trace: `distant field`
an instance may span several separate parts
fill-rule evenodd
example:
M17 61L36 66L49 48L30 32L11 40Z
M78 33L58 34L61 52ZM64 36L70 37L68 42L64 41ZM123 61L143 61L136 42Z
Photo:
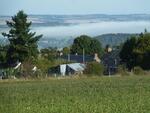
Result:
M113 77L91 78L74 79L48 80L23 81L0 81L0 113L150 113L150 77L143 76L139 77Z

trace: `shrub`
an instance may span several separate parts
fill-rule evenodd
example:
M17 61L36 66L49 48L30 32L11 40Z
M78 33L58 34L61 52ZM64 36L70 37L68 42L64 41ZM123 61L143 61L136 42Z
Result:
M47 76L49 68L54 67L60 64L63 64L68 63L64 60L60 59L55 59L52 61L46 58L42 57L38 59L37 58L36 65L40 72L39 72L41 76Z
M102 64L95 62L89 62L91 63L87 63L86 68L84 72L84 74L91 75L99 75L99 76L103 75L103 71L104 69Z
M135 75L144 75L145 74L144 70L140 67L134 67L133 72Z
M126 65L119 65L118 68L117 73L122 76L129 76L129 72L128 72L126 67L124 66Z

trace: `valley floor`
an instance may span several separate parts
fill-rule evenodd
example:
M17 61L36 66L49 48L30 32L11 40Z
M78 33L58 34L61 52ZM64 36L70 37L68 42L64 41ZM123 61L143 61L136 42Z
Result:
M134 76L132 77L106 77L90 78L68 79L64 79L42 80L17 81L0 81L0 113L150 113L150 76Z

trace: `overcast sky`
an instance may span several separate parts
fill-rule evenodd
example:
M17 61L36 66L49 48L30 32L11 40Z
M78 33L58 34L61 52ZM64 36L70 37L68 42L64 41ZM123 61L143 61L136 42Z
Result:
M31 14L140 14L138 13L142 14L142 13L146 14L150 14L150 0L0 0L0 15L13 15L19 10L24 10L26 13Z

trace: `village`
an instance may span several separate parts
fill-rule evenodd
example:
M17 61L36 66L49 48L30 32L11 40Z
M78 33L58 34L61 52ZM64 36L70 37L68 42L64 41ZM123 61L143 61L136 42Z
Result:
M13 22L11 21L7 21L6 24L10 29L9 33L2 33L3 36L8 38L9 43L5 44L1 44L0 49L1 53L0 54L1 61L0 62L0 79L7 79L34 78L61 77L77 75L82 75L89 76L87 75L100 76L109 76L126 74L143 73L148 73L150 68L149 63L149 44L147 40L149 40L150 33L145 29L144 33L138 34L128 37L126 41L122 44L114 46L110 46L108 43L105 47L102 46L102 42L98 40L87 35L83 35L79 36L74 39L73 44L68 47L61 48L53 48L51 47L39 49L38 46L38 42L43 36L43 34L36 36L36 32L30 32L31 23L27 19L28 16L23 11L19 11L14 17L12 17ZM20 18L23 23L17 23ZM142 47L145 49L141 49L141 43L143 44Z
M96 53L93 55L85 55L84 50L82 55L75 54L74 56L73 54L63 55L63 52L60 52L60 48L59 50L58 57L57 55L57 60L62 60L66 61L66 63L60 64L56 66L52 67L48 69L46 74L50 77L71 76L79 75L83 74L84 70L85 70L88 63L91 62L95 62L99 64L104 66L104 69L102 73L103 74L107 76L108 75L115 75L117 73L117 69L120 63L119 53L118 50L114 50L110 47L108 47L104 55L100 58L99 57L97 53ZM20 61L13 66L11 71L15 73L10 73L12 74L17 74L14 72L19 71L22 64ZM39 74L38 72L40 69L35 65L30 66L32 67L31 73L34 73ZM0 73L0 77L1 79L5 78L6 73L5 69L1 69ZM15 75L14 76L14 78L16 78ZM38 56L41 57L41 55ZM13 76L12 77L13 79Z
M150 0L0 0L0 113L150 113Z

